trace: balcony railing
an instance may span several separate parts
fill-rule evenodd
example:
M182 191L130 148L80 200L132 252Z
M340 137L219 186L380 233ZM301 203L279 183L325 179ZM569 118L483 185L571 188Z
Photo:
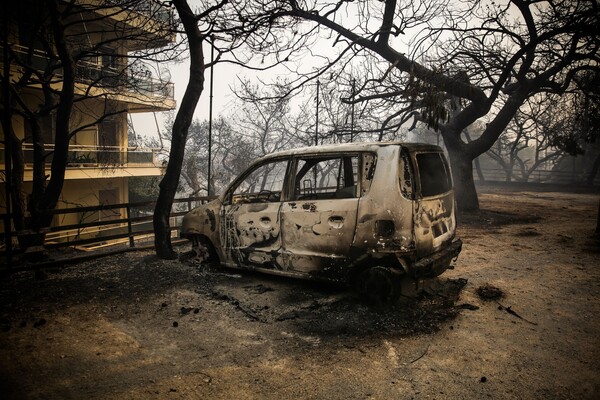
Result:
M67 168L82 167L97 167L135 166L156 167L162 165L158 157L160 149L143 149L134 147L122 148L124 147L104 146L69 145ZM26 164L33 164L33 145L26 143L23 146L24 159ZM46 145L46 163L51 163L53 156L53 145ZM3 147L0 147L0 169L4 169L5 152Z
M113 90L119 93L127 92L131 94L151 97L164 98L174 100L174 84L153 78L149 75L145 75L142 73L132 73L125 69L121 69L109 67L103 67L94 63L81 61L77 64L76 75L78 81L82 82L95 84L99 87Z
M118 68L108 66L104 66L94 62L82 60L76 64L76 81L82 83L91 84L98 87L114 91L117 94L130 94L159 99L174 100L174 83L153 78L149 73L136 71L135 73L130 69L126 67ZM30 59L26 64L31 68L40 71L48 71L54 69L53 73L59 78L62 77L62 70L56 66L58 61L48 58L45 52L34 48L30 55L27 48L20 45L13 44L9 46L25 60ZM3 61L2 54L0 51L0 65Z
M148 1L142 1L138 2L132 2L127 4L130 9L138 13L161 23L169 27L173 27L175 19L173 10L159 3ZM122 1L114 0L109 0L108 4L112 3L113 5L118 7L123 5Z

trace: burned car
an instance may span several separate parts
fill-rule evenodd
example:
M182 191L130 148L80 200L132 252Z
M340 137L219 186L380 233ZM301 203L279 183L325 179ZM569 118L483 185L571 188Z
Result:
M460 254L462 243L455 236L456 223L454 194L449 167L443 152L439 147L426 144L390 142L341 144L297 149L271 154L256 161L227 188L218 198L191 211L182 219L181 236L192 241L194 253L202 261L220 262L224 266L264 271L268 273L303 278L352 282L366 293L390 301L400 293L402 280L417 281L439 275L449 267L452 259Z

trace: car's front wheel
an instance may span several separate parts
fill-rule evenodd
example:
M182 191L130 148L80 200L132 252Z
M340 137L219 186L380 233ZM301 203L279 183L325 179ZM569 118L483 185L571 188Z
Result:
M200 263L214 263L218 262L218 257L214 248L212 244L209 240L202 236L195 235L190 238L192 245L192 251L194 260Z

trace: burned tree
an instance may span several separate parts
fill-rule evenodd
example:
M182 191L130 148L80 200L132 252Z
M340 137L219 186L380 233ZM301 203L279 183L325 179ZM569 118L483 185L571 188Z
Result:
M232 119L221 116L212 122L211 158L212 166L212 172L210 182L211 188L210 192L217 194L245 169L255 158L262 155L259 150L259 145L253 136L249 136L242 130L234 128L235 123ZM181 175L183 191L194 196L208 192L208 133L209 129L207 121L194 120L189 129Z
M198 10L194 12L186 0L173 0L181 21L182 33L188 40L190 59L190 79L182 103L173 123L173 130L169 161L165 175L160 185L160 191L154 214L155 248L157 255L162 258L172 258L177 256L172 247L169 215L179 181L183 163L187 136L197 102L204 88L204 73L207 67L227 62L259 70L265 70L285 62L285 57L278 57L265 63L261 58L261 51L248 53L248 49L261 49L265 51L275 47L282 53L290 53L306 44L306 38L281 37L277 35L285 28L285 23L276 21L272 15L272 7L260 2L222 1L201 3ZM218 55L211 63L204 63L203 44L211 45Z
M470 1L454 4L439 0L413 2L387 0L383 2L321 2L314 4L293 1L273 10L273 17L295 22L302 19L332 32L330 39L340 49L334 57L323 56L325 63L318 70L303 75L309 79L332 69L334 65L351 65L351 59L360 56L364 60L385 64L379 76L359 84L360 89L349 101L388 100L390 123L408 123L419 120L439 130L450 155L459 206L462 210L473 210L479 207L472 172L472 161L492 146L524 102L531 96L541 93L563 94L584 71L598 70L598 48L599 10L596 2L587 0L571 1L537 1L513 0L501 3ZM461 136L465 128L484 116L491 116L483 134L469 142ZM409 43L402 43L401 36L410 34ZM389 82L389 90L381 90L381 82ZM463 101L464 105L456 108L456 99Z
M551 168L554 164L565 152L557 145L556 136L560 136L563 132L550 133L556 126L556 115L561 111L557 109L565 104L560 101L559 96L551 96L544 94L529 98L512 119L496 142L486 153L491 158L501 167L504 172L506 181L509 182L513 180L527 182L532 174L541 167L547 165Z
M201 34L197 20L211 13L211 8L197 18L191 10L186 0L173 0L181 21L189 44L190 62L190 76L182 102L173 124L171 144L169 155L169 160L165 174L160 183L160 189L154 212L153 221L156 253L160 258L167 259L176 257L176 253L172 249L169 219L174 197L177 190L182 167L188 130L192 122L193 114L204 87L204 77L205 65L202 45L208 36Z

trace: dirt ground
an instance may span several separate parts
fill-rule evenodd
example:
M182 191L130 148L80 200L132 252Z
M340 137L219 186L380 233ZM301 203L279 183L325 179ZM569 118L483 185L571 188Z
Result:
M270 398L367 399L600 399L600 247L593 238L599 195L549 192L518 192L486 188L481 195L482 213L461 218L459 233L465 244L453 270L448 271L418 298L406 298L390 308L370 304L343 288L204 267L181 261L160 261L149 251L113 256L48 272L44 280L29 272L4 277L0 285L0 391L3 399L257 399ZM497 300L485 300L477 290L488 285L499 288L505 294Z

